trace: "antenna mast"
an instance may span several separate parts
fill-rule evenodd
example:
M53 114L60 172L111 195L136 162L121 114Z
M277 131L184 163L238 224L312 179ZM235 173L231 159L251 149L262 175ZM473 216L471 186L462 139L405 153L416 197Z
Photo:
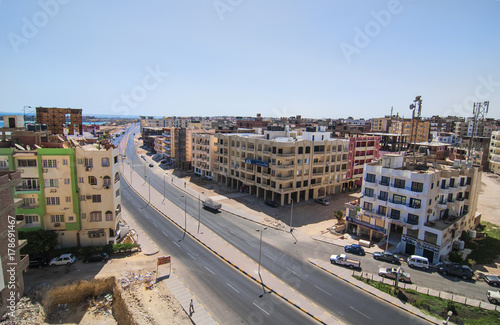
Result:
M484 120L489 108L489 101L485 101L483 102L475 102L473 105L473 129L469 143L468 153L467 157L467 161L473 161L473 157L472 152L475 148L476 150L479 145L475 146L474 143L478 135L479 128L484 126Z

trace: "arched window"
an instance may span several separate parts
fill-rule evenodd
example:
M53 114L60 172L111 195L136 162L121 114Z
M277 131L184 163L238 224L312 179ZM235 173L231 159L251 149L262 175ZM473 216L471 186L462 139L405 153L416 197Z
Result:
M120 181L120 177L119 172L116 172L114 180L114 183L118 183L116 182Z
M111 184L111 178L108 176L104 176L103 179L103 185L106 186L110 186Z
M105 216L105 221L113 221L113 215L112 211L108 211L110 210L106 211Z
M116 216L118 216L121 212L121 205L117 205L115 212L116 212Z

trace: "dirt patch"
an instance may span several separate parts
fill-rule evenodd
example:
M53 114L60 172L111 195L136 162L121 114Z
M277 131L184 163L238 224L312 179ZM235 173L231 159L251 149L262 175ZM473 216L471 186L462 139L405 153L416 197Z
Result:
M478 205L477 209L480 214L481 212L481 220L489 222L495 224L500 225L500 215L498 212L500 209L500 201L498 198L498 193L500 189L500 176L492 173L488 173L484 172L482 176L482 180L480 190L480 194L478 200Z
M103 324L107 325L122 324L126 325L145 324L166 324L182 325L193 324L176 299L171 294L165 283L168 279L155 283L155 258L145 256L141 252L133 256L113 259L103 266L100 272L89 278L86 273L94 274L96 265L92 263L77 265L78 269L67 268L68 274L60 275L56 277L44 277L44 271L54 270L49 268L30 271L39 273L34 284L31 279L28 284L29 289L16 306L15 318L11 319L3 319L0 324L25 324L29 325L40 324ZM81 280L74 281L73 272L79 274Z

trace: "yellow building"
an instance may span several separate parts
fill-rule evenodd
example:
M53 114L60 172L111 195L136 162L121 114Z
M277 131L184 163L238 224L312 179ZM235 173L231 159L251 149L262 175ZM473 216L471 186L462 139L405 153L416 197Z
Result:
M490 147L489 160L489 169L494 173L500 175L500 131L493 131L491 137Z

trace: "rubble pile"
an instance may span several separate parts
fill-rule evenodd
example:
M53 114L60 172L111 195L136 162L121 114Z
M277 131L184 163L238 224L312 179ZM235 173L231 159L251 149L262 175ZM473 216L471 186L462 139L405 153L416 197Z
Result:
M93 297L89 297L87 298L87 302L89 306L89 311L91 311L94 315L99 314L104 316L108 316L113 317L112 315L112 311L113 295L111 294L106 294L101 296Z
M144 285L146 288L151 289L155 288L157 286L156 279L156 272L154 271L152 272L147 272L144 274L137 274L133 272L127 274L119 279L118 278L118 283L121 283L122 289L127 290L138 285Z

